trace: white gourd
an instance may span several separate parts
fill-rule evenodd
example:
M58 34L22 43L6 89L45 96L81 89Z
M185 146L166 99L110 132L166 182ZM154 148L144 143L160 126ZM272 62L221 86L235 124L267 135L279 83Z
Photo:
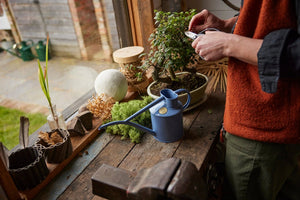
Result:
M117 101L121 101L125 96L127 92L128 86L127 81L125 77L119 70L113 69L109 69L101 72L96 78L94 86L95 88L96 93L99 95L103 93L113 98Z

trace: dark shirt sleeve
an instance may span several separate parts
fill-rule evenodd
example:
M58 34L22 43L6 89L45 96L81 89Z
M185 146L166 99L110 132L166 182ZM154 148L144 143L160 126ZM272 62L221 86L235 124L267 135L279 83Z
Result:
M278 79L300 79L300 35L299 37L300 29L300 18L299 14L300 10L300 0L296 0L295 3L296 6L297 22L298 25L297 30L291 29L282 29L274 31L270 33L265 37L262 45L258 53L258 69L262 90L269 93L274 93L277 89Z

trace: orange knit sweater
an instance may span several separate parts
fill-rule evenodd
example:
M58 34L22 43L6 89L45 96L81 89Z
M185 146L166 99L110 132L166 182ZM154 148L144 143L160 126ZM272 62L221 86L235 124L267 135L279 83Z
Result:
M250 65L234 59L230 59L228 70L226 102L224 118L224 127L229 133L249 139L266 142L283 143L300 143L300 80L279 80L276 93L270 94L262 91L259 78L257 66ZM263 39L269 33L275 30L286 28L291 28L296 27L296 19L293 6L291 0L245 0L236 25L234 33L240 35L252 38Z

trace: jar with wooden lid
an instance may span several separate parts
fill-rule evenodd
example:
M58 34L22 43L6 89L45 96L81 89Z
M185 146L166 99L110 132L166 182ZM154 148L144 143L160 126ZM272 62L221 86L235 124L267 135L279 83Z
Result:
M142 64L140 56L144 52L144 48L140 46L129 46L131 47L127 47L119 49L113 52L113 58L116 63L118 63L121 69L119 70L123 73L127 80L128 84L128 91L131 92L137 92L142 93L146 92L146 89L149 83L149 82L143 70L139 68Z

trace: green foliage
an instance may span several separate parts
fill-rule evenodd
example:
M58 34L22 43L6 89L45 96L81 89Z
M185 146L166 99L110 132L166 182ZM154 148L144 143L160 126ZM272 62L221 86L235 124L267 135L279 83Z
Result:
M149 38L150 44L150 51L148 55L148 59L146 59L142 67L147 68L150 66L154 66L155 71L153 75L155 80L157 80L162 76L168 76L174 81L175 77L174 71L184 71L186 67L189 63L194 61L194 57L196 54L192 46L191 47L192 40L186 36L185 36L184 32L188 30L189 21L191 20L192 16L196 14L196 10L195 9L189 11L183 12L171 12L155 11L155 17L154 17L156 28Z
M147 105L152 101L152 98L149 96L145 97L144 96L142 100L133 100L126 102L121 103L117 102L114 105L111 112L113 118L109 121L117 121L124 120L132 115ZM107 127L106 132L113 134L115 134L122 135L122 139L128 138L129 137L133 143L139 143L143 133L142 131L134 127L128 125L120 124L119 125L115 125ZM149 128L151 127L151 118L149 110L147 110L139 115L130 121L144 126L145 126Z
M52 108L52 105L49 91L48 76L48 52L49 36L47 36L46 51L46 59L44 71L43 70L41 65L39 59L37 60L38 64L38 73L40 85L42 90L45 95L46 98L48 102L50 107Z
M29 130L29 134L31 134L47 122L46 117L45 115L37 113L36 114L26 113L23 112L15 109L11 109L3 107L0 106L0 140L9 150L18 145L19 141L20 116L25 116L29 118L30 123Z

